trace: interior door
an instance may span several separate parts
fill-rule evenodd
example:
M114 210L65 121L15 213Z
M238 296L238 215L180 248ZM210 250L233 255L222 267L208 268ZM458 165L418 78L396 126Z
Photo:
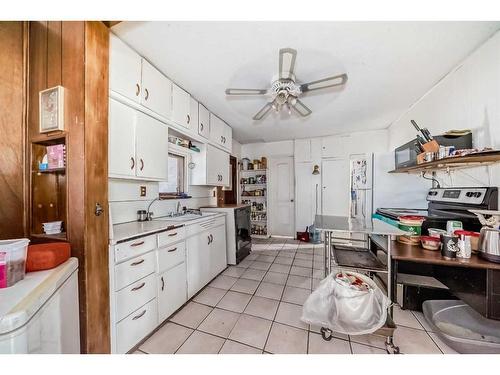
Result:
M137 176L163 181L168 181L168 126L149 116L142 113L138 112L138 118L136 130L136 134Z
M294 192L294 178L293 157L283 157L281 158L272 158L270 165L269 185L270 227L271 235L286 236L294 237L294 219L295 215Z
M348 216L349 212L350 191L349 160L345 158L340 159L324 159L322 162L322 193L321 206L323 215L342 216Z
M170 118L171 114L171 88L172 84L170 80L145 60L142 61L142 84L143 86L142 91L141 104L142 104L153 111L165 117Z
M108 136L109 156L108 161L109 175L120 176L135 176L136 172L137 161L135 157L135 133L137 117L137 111L113 99L109 99L109 131Z

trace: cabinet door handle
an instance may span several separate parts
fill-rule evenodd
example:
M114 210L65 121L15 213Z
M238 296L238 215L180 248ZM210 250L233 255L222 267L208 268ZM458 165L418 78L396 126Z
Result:
M140 160L141 165L140 170L142 171L144 168L144 162L142 158Z
M210 239L210 236L211 235L207 236L208 240L208 244L207 242L208 246L211 242Z
M221 136L221 144L223 141L223 136Z
M211 242L213 242L213 236L211 233L210 236Z
M139 290L145 286L145 282L142 282L139 286L132 288L131 291L135 291Z
M140 92L140 86L137 82L136 84L136 96L139 96Z
M130 170L131 169L132 171L135 167L135 161L133 157L129 158L131 159L131 164L132 162Z
M148 100L149 96L149 92L147 88L145 90L145 100Z
M136 247L144 244L146 242L144 241L139 241L141 242L134 243L129 246L133 247Z
M131 266L136 266L141 264L144 263L144 259L141 259L141 260L131 263Z
M131 319L136 320L142 317L146 312L146 310L143 310L140 314L133 317L133 318Z
M173 252L177 250L177 247L176 247L174 248L173 248L167 251L168 252Z
M200 123L200 131L203 131L204 126L203 123Z
M190 122L190 116L188 113L187 118L187 124L191 123Z
M162 287L161 285L161 290L164 291L165 287L165 283L163 275L161 278Z
M168 234L169 237L172 237L177 235L179 233L176 232L174 233Z

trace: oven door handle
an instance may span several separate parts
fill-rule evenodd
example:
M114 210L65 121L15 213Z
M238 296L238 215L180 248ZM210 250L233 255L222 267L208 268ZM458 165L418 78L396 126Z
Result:
M429 219L434 219L437 215L437 218L452 219L459 219L463 218L472 219L477 219L477 216L475 214L465 211L456 212L445 210L436 209L432 209L432 210L429 214Z

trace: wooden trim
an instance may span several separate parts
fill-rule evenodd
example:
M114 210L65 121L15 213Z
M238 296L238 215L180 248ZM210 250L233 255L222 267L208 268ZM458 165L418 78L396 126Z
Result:
M109 275L108 250L109 230L108 195L108 102L109 50L109 30L102 22L90 21L85 23L85 199L85 241L87 313L86 329L88 333L86 350L90 353L109 353L111 348L110 341ZM95 213L95 204L100 204L104 210L98 217Z
M110 28L122 22L123 21L102 21L102 22L106 27Z

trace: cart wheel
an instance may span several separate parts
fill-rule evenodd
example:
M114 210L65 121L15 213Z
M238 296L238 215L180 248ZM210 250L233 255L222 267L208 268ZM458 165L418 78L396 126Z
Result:
M333 336L332 334L333 332L329 329L322 327L320 330L321 334L323 339L327 341L331 341L331 340Z
M400 354L400 350L398 346L395 346L392 342L390 343L385 342L385 347L387 354Z

